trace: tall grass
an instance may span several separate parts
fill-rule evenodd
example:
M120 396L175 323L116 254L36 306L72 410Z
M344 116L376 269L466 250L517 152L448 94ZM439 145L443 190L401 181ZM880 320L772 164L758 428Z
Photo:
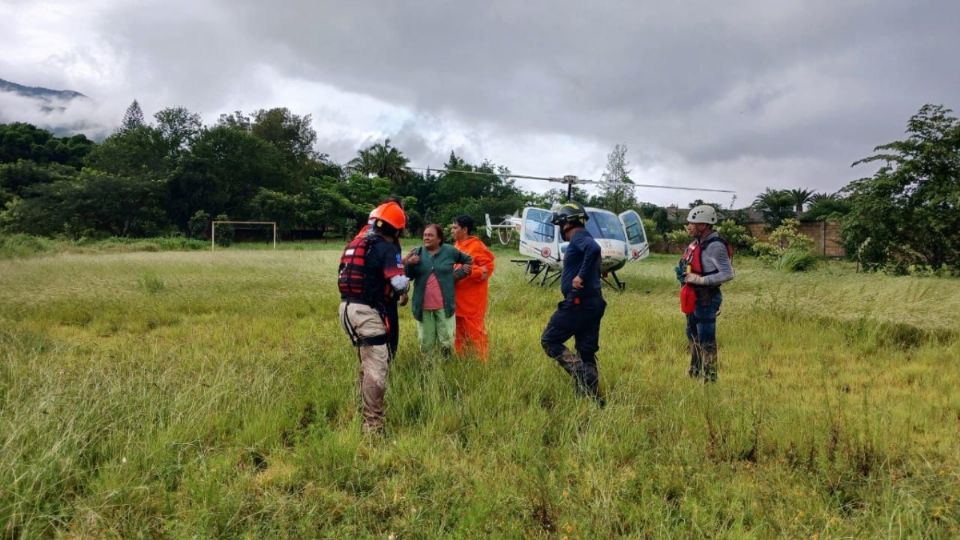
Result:
M683 333L670 257L658 257L625 269L626 293L609 293L600 351L601 379L609 401L605 410L575 397L571 384L540 350L539 336L559 293L526 285L507 251L500 254L490 305L491 361L447 360L417 354L412 319L403 312L401 350L389 376L387 437L369 439L360 434L356 392L356 354L336 324L335 250L322 250L69 254L0 261L0 529L5 537L69 536L436 537L786 536L791 537L958 536L960 524L960 405L957 324L960 320L960 295L955 280L854 274L847 265L833 263L803 274L786 274L738 259L737 279L727 286L719 328L721 352L720 383L706 387L686 378Z
M197 250L209 248L209 244L203 241L176 236L139 239L114 237L103 239L57 239L21 234L8 235L0 233L0 260L24 258L33 256L66 253L105 253Z

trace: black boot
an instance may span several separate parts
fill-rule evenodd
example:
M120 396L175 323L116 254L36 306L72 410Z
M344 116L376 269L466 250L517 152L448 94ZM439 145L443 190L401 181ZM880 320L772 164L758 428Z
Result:
M578 392L582 395L588 396L594 400L601 408L605 406L605 401L602 397L599 390L599 375L597 366L594 359L593 361L585 361L581 362L580 376L577 381L578 385Z
M703 362L701 353L701 349L695 342L689 342L688 347L690 354L690 365L688 371L688 376L692 378L699 378L703 370Z
M716 344L704 346L702 358L704 381L710 383L716 383L718 376L718 358Z

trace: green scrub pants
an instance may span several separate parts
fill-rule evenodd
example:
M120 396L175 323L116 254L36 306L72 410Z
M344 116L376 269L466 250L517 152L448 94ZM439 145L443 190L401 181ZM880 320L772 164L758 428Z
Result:
M417 321L417 331L419 344L421 352L428 352L439 346L444 351L449 351L453 349L455 336L456 324L455 316L447 317L443 309L437 310L423 310L422 321Z

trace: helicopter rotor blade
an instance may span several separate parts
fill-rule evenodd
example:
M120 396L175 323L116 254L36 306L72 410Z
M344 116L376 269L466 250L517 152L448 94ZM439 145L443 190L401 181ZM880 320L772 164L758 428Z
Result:
M575 176L555 177L550 177L514 174L511 173L505 174L494 172L488 172L412 167L405 167L413 171L428 171L442 173L456 173L480 175L492 175L504 178L526 179L546 181L570 185L577 184L610 185L617 185L621 184L625 186L658 189L726 193L736 193L736 191L723 189L680 186L670 186L621 182L616 182L579 178Z

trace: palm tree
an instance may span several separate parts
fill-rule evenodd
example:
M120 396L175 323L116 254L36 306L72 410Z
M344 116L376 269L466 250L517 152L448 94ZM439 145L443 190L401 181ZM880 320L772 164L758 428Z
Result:
M813 201L812 197L816 194L813 190L798 188L796 189L789 190L789 193L792 198L796 216L799 219L805 205Z
M772 228L776 228L785 219L792 216L794 208L794 199L789 190L775 190L768 187L764 192L757 196L752 206L763 215L764 221Z
M396 147L392 147L388 138L382 143L376 143L366 149L358 151L358 156L346 164L349 168L364 174L373 174L380 177L390 179L396 182L401 181L407 174L406 167L409 161Z
M817 193L811 197L811 201L806 213L807 219L819 220L834 219L849 213L851 206L850 202L846 199L842 198L835 194L831 194Z

